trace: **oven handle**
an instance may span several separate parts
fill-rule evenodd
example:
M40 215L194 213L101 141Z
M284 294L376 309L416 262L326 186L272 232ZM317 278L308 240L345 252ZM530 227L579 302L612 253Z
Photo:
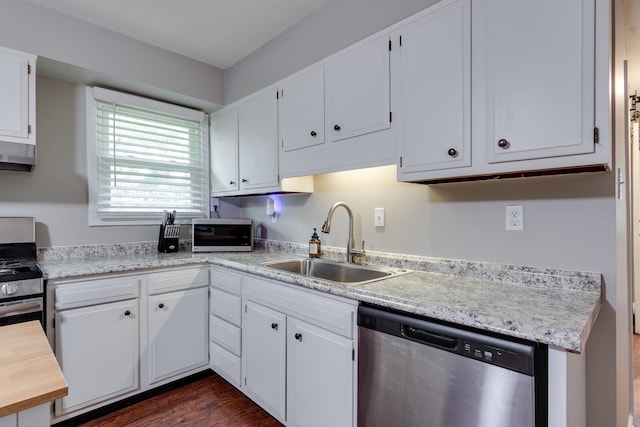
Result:
M33 300L22 301L10 303L0 304L0 317L6 317L12 315L26 314L31 312L42 311L42 299L31 299Z

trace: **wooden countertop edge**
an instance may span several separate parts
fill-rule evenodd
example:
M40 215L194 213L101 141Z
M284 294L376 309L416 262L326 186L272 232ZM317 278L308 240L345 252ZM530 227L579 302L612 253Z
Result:
M68 386L39 321L32 321L0 327L0 385L0 417L8 415L58 399L68 394Z
M68 388L65 382L65 386L61 388L57 388L38 395L32 398L8 404L5 406L0 407L0 418L4 416L35 407L45 403L52 402L57 399L66 396L68 393Z

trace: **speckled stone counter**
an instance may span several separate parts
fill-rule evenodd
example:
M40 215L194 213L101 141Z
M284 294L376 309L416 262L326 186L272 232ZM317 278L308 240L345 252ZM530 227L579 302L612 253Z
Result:
M86 276L149 270L150 269L201 264L217 265L331 294L507 335L540 342L571 351L582 352L600 307L601 299L601 275L597 273L535 268L372 252L368 253L367 262L411 269L409 273L359 285L347 285L298 275L262 266L261 262L305 256L306 245L301 245L276 242L258 242L256 250L250 253L223 253L193 254L184 245L181 251L173 254L158 254L151 244L76 247L70 248L43 248L39 253L40 264L48 279L55 280ZM336 248L323 248L323 256L335 259L344 259L344 252Z

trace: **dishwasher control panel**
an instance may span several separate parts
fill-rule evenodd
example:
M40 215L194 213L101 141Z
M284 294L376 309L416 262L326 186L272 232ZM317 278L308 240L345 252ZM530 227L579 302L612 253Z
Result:
M462 340L461 350L461 354L471 358L480 360L484 362L514 370L521 372L526 372L533 368L530 365L531 355L513 352L502 348L467 340Z

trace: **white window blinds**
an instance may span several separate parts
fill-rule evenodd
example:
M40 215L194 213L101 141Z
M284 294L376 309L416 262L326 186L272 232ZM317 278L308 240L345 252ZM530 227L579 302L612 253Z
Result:
M108 223L158 223L163 210L176 210L179 219L208 216L208 180L206 115L197 111L102 89L94 88L95 146L92 154L95 158L94 187L90 192L94 221L94 225Z

